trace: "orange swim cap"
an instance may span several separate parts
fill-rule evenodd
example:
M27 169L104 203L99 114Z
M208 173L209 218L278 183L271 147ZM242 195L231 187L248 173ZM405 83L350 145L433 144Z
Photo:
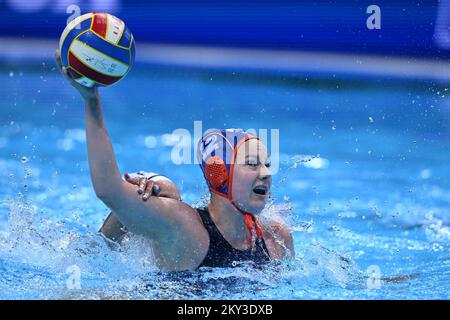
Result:
M257 222L256 218L250 213L244 211L235 204L232 198L232 178L235 158L239 146L246 141L252 139L258 139L258 137L250 134L242 130L236 129L228 129L224 130L213 130L205 134L199 142L198 153L200 165L206 181L211 192L226 198L231 201L234 207L244 215L245 220L245 224L250 234L249 242L253 245L253 228L258 238L262 240L262 231Z

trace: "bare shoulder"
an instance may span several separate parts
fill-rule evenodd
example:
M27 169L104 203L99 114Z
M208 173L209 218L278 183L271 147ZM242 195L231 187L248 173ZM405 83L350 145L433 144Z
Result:
M121 223L132 233L141 235L152 240L154 252L158 267L162 270L167 271L175 271L180 270L193 269L199 265L206 254L209 246L209 236L196 209L181 201L176 199L151 196L147 201L143 201L132 185L128 183L124 182L122 186L121 191L108 205L117 215Z
M283 259L295 256L294 245L293 243L292 230L288 225L282 222L274 220L270 220L262 223L263 233L266 245L272 258L277 259Z
M203 224L198 211L189 205L178 200L170 199L166 198L161 200L168 203L171 207L171 212L166 213L172 216L172 227L167 231L165 236L158 239L160 240L153 243L153 248L157 264L160 269L164 271L179 271L183 270L194 269L200 265L207 253L209 246L209 235Z

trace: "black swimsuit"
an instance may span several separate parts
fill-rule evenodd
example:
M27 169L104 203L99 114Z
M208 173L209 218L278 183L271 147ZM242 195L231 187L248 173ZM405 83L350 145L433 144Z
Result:
M257 264L262 264L270 262L270 257L264 241L257 239L256 245L256 249L254 252L251 248L246 250L239 250L232 247L222 235L212 220L207 209L208 208L198 208L197 210L203 222L203 223L209 234L210 240L209 248L207 254L199 267L234 267L236 262L248 261L252 261Z

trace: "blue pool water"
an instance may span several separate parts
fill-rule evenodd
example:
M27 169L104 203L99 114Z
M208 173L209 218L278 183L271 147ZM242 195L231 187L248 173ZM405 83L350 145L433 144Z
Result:
M160 273L155 267L145 239L131 237L120 250L110 250L96 232L109 211L95 196L89 177L84 132L84 116L81 100L49 61L40 65L14 64L0 66L0 256L0 298L11 299L182 299L375 299L448 299L450 290L450 138L450 92L446 83L388 81L384 79L310 79L301 76L166 68L139 65L118 85L101 91L106 122L122 173L143 169L165 173L180 187L183 199L192 205L202 205L207 193L198 165L174 165L170 160L172 147L170 133L179 127L193 132L194 121L203 120L203 129L228 127L280 129L280 171L274 176L273 201L266 209L264 215L285 220L292 226L297 258L258 269L245 265L230 269L210 269L173 275ZM80 286L70 286L79 271ZM385 279L404 276L396 282Z

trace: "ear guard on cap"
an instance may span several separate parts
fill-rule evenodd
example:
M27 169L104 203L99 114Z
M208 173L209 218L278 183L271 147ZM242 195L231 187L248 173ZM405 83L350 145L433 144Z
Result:
M208 158L205 164L205 172L207 179L210 183L214 189L219 190L223 189L226 185L228 181L228 174L226 166L222 158L218 156L213 156Z

